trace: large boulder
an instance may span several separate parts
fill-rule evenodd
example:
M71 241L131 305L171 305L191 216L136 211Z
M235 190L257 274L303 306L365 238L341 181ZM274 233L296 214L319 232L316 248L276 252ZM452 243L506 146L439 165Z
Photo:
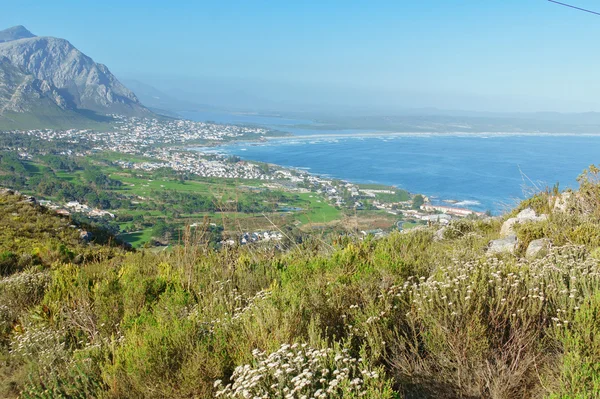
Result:
M502 225L500 233L502 237L507 237L515 234L514 227L515 225L520 223L542 221L547 220L548 216L544 214L539 216L536 213L532 208L526 208L519 213L516 217L507 219Z
M518 241L516 235L510 235L507 237L491 241L488 246L488 254L509 253L514 254L516 250Z
M549 239L545 238L535 240L531 241L527 248L525 256L529 259L533 259L545 255L550 247L551 243Z

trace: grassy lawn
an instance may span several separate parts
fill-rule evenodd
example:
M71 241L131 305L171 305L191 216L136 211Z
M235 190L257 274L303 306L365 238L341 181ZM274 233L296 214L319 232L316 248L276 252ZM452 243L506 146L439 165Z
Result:
M259 180L226 179L222 178L202 178L196 177L191 180L179 181L170 176L152 176L156 173L139 170L133 171L114 166L103 165L101 170L111 178L123 182L123 186L111 190L129 196L140 196L151 202L154 198L151 192L169 190L212 197L221 204L228 202L257 200L267 206L269 210L267 215L236 212L197 212L181 215L175 220L169 220L183 225L201 221L206 217L212 222L222 225L228 232L269 229L299 220L302 224L322 224L341 219L343 215L342 211L327 203L323 197L314 193L294 193L264 188L265 181ZM121 160L135 162L153 161L150 158L112 152L102 152L92 156L91 159L100 162ZM151 229L146 228L134 233L122 233L119 237L136 247L141 246L151 238ZM165 216L161 211L118 209L113 211L119 215L144 216L146 222L152 222ZM55 173L59 179L73 183L82 183L82 171L69 172L62 171ZM26 166L31 174L43 174L48 168L35 162L28 162ZM275 200L280 207L299 208L303 209L287 212L276 212ZM122 231L132 229L134 221L118 223Z
M329 204L321 197L313 193L302 193L298 195L302 201L302 202L296 205L303 207L306 210L299 213L297 219L304 224L311 223L325 223L340 219L342 212L333 206Z
M114 173L109 176L113 179L119 180L127 184L117 191L121 191L141 196L148 195L151 190L162 190L166 189L178 191L198 193L199 194L211 194L211 189L214 191L218 189L222 190L222 186L196 181L187 181L183 183L165 178L155 180L150 178L136 177L121 173Z
M27 172L34 174L41 174L45 173L50 170L49 169L49 168L43 165L29 161L25 161L21 162L23 163Z
M142 246L142 245L150 240L152 236L152 228L141 230L137 232L127 233L121 234L117 237L131 244L134 248L138 248Z
M77 182L80 180L81 172L74 172L60 171L55 173L57 177L63 180L71 182Z
M395 194L376 193L376 199L377 199L384 202L400 202L407 201L410 199L410 195L406 191L402 190L396 190Z
M404 222L402 225L403 230L409 230L418 226L420 226L424 225L423 223L413 222Z
M396 189L392 187L380 184L357 184L360 189L380 190L387 190Z

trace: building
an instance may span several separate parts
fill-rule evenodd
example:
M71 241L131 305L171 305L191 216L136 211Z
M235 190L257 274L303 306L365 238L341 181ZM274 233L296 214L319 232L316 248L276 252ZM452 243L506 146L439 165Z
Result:
M427 204L425 204L420 207L420 209L429 212L433 212L437 211L445 214L457 216L461 217L465 217L471 215L482 216L486 215L482 212L477 212L469 209L463 208L452 207Z

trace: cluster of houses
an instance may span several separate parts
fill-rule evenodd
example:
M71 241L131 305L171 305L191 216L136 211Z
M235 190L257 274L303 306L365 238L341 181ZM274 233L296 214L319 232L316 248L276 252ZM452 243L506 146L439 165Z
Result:
M264 180L273 180L274 176L261 169L258 165L244 161L240 161L233 163L228 162L225 156L219 155L213 155L208 159L202 156L205 154L193 151L179 151L159 150L152 153L153 157L158 159L158 161L152 162L144 162L116 161L116 164L124 168L147 171L151 171L162 168L169 168L179 172L191 173L204 177Z
M243 138L261 138L268 134L269 130L259 127L221 124L169 119L161 120L149 118L134 118L115 115L111 115L114 119L114 129L109 131L96 131L85 129L70 129L66 130L38 129L8 132L18 134L36 137L48 141L60 140L76 144L87 143L96 150L107 150L130 154L141 154L158 145L179 145L197 142L221 142ZM70 151L66 149L64 153L69 155Z
M480 217L486 214L482 212L477 212L469 209L463 208L445 206L433 205L427 203L421 206L422 211L431 212L440 212L443 214L460 217L466 217L472 215L478 216Z
M244 245L252 243L260 242L277 241L281 241L283 238L283 233L276 231L263 231L261 232L247 232L242 234L240 240L240 244Z
M268 133L267 129L259 127L209 123L186 120L162 120L147 118L129 118L117 115L113 115L117 122L115 123L119 138L123 145L133 144L138 145L173 144L184 144L189 142L208 141L223 141L251 136L256 137L262 137Z
M238 241L231 239L226 239L220 242L221 245L233 246L237 244L242 245L247 245L255 243L266 242L277 242L283 240L283 235L281 232L273 231L257 231L255 232L245 232L240 236Z

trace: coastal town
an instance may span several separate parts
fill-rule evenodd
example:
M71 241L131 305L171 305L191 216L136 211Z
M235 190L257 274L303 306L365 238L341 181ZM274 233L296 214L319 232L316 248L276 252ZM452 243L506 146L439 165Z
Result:
M217 145L234 141L264 141L267 137L282 134L260 127L232 125L169 119L162 120L156 119L128 118L115 116L116 122L112 131L96 131L87 129L55 130L46 129L11 132L7 133L23 135L36 140L66 143L59 155L88 158L107 153L113 154L110 164L123 170L129 170L135 173L150 173L167 168L180 175L192 175L201 178L232 179L243 181L261 182L264 189L277 190L293 193L314 193L335 208L355 211L372 210L379 211L397 219L396 228L402 230L409 226L433 224L448 224L452 219L473 216L482 217L483 213L463 208L433 204L428 197L419 195L415 196L394 187L366 187L356 183L318 176L301 169L286 168L276 165L243 160L219 151ZM45 205L62 214L78 213L93 218L115 218L115 211L100 209L75 201L60 203L45 201ZM233 243L245 244L264 241L277 241L282 237L279 232L265 231L243 231ZM17 148L19 156L24 159L31 159L35 156L29 148ZM386 233L374 230L379 236ZM415 197L419 197L420 201L415 203Z

